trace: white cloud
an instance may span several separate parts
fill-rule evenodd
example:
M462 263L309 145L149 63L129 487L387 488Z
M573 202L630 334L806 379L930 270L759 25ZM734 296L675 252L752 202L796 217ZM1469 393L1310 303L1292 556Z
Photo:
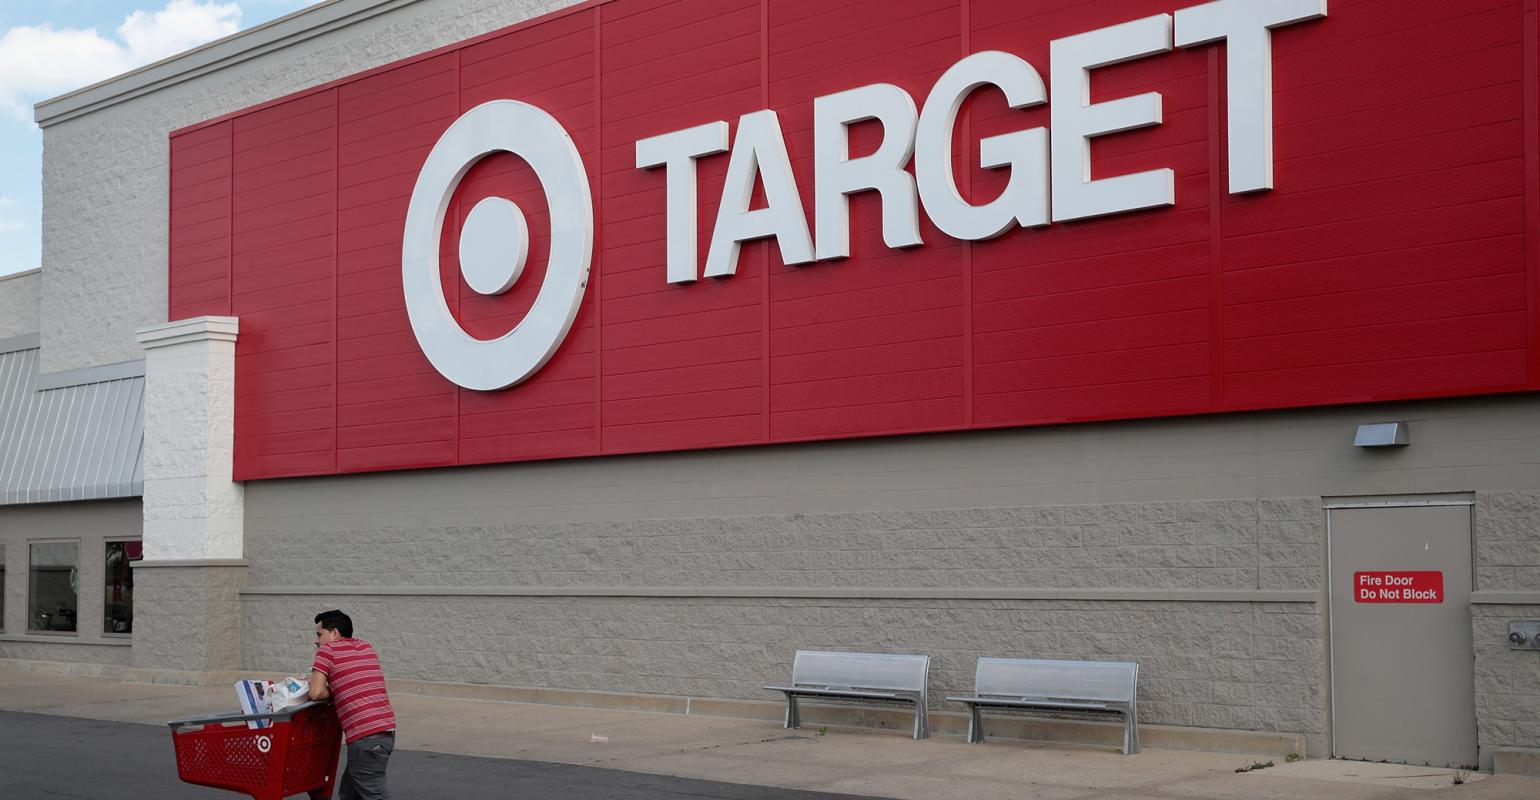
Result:
M23 119L29 119L31 102L67 92L236 32L240 27L241 9L238 3L220 3L209 0L170 0L158 11L137 10L127 16L111 40L92 29L59 29L50 25L13 27L0 35L0 106Z
M18 116L27 117L27 101L67 91L129 68L125 52L116 44L99 36L94 30L57 30L47 25L40 27L19 27L8 30L0 38L0 104Z
M237 3L196 2L192 0L171 0L165 8L157 12L133 11L118 29L118 34L126 45L130 59L139 63L149 63L231 34L239 30L242 11Z

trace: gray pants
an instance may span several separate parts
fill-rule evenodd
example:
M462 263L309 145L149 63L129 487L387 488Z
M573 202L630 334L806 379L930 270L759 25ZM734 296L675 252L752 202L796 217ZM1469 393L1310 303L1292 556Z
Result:
M395 744L394 733L381 733L364 737L347 745L347 764L338 786L338 800L390 800L386 786L386 768Z

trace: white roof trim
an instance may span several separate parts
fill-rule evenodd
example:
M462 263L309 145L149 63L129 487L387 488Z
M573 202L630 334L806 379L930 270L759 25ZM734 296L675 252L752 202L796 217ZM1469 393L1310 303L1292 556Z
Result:
M0 338L0 354L22 350L40 349L40 333L30 333L17 336Z
M236 316L202 316L173 321L145 328L137 331L137 341L147 350L198 341L235 341L239 332L239 322Z
M0 275L0 282L39 274L41 270L40 266L29 269L4 275Z
M160 90L352 25L420 1L416 0L327 0L283 17L75 91L36 103L33 117L39 126L46 127Z
M145 376L145 360L141 360L41 374L37 376L37 391L46 391L62 388Z

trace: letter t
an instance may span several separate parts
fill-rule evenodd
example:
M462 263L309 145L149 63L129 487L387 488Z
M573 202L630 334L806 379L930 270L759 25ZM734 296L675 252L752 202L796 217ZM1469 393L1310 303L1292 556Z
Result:
M636 141L636 165L639 170L663 165L666 169L667 282L672 283L688 283L697 280L697 179L696 160L704 156L725 152L728 148L728 124L723 120Z
M1223 40L1227 42L1229 165L1229 191L1237 194L1274 188L1271 29L1327 16L1327 0L1219 0L1175 12L1175 43L1185 48Z

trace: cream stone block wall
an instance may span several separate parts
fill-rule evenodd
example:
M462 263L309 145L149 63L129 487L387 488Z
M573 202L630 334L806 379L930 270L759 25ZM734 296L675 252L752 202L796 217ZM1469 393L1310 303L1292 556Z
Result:
M7 276L0 276L0 339L38 332L40 327L39 308L41 294L42 278L40 271L35 270Z
M248 669L278 673L307 663L306 623L321 609L342 608L353 617L356 634L377 647L389 678L697 697L775 701L762 685L787 681L796 649L921 653L931 656L929 694L932 710L960 711L943 697L971 692L977 658L987 656L1130 660L1140 663L1139 713L1142 724L1299 733L1318 746L1325 736L1326 700L1319 677L1324 616L1316 603L1022 600L624 597L359 596L248 596L244 620Z
M315 612L338 606L353 614L361 636L376 643L392 676L443 681L768 700L760 685L785 679L797 648L862 649L929 653L934 697L968 688L979 655L1138 660L1143 722L1301 734L1313 756L1330 753L1324 501L1457 493L1474 500L1477 592L1540 593L1540 401L1533 394L1300 410L256 482L248 485L248 580L243 591L245 668L281 671L305 654L302 633ZM1476 606L1477 687L1484 763L1499 749L1540 746L1531 717L1540 697L1534 653L1513 655L1498 636L1510 617L1535 612L1486 600ZM1412 445L1371 452L1351 445L1357 424L1407 421Z
M234 393L234 347L238 323L231 317L206 317L147 328L138 335L146 351L144 465L145 558L150 561L177 560L239 559L243 553L244 489L232 480Z
M144 611L136 619L132 664L137 669L179 672L227 672L240 668L243 652L242 604L239 591L244 584L246 568L238 562L221 563L213 561L171 562L141 562L135 570L136 604Z

